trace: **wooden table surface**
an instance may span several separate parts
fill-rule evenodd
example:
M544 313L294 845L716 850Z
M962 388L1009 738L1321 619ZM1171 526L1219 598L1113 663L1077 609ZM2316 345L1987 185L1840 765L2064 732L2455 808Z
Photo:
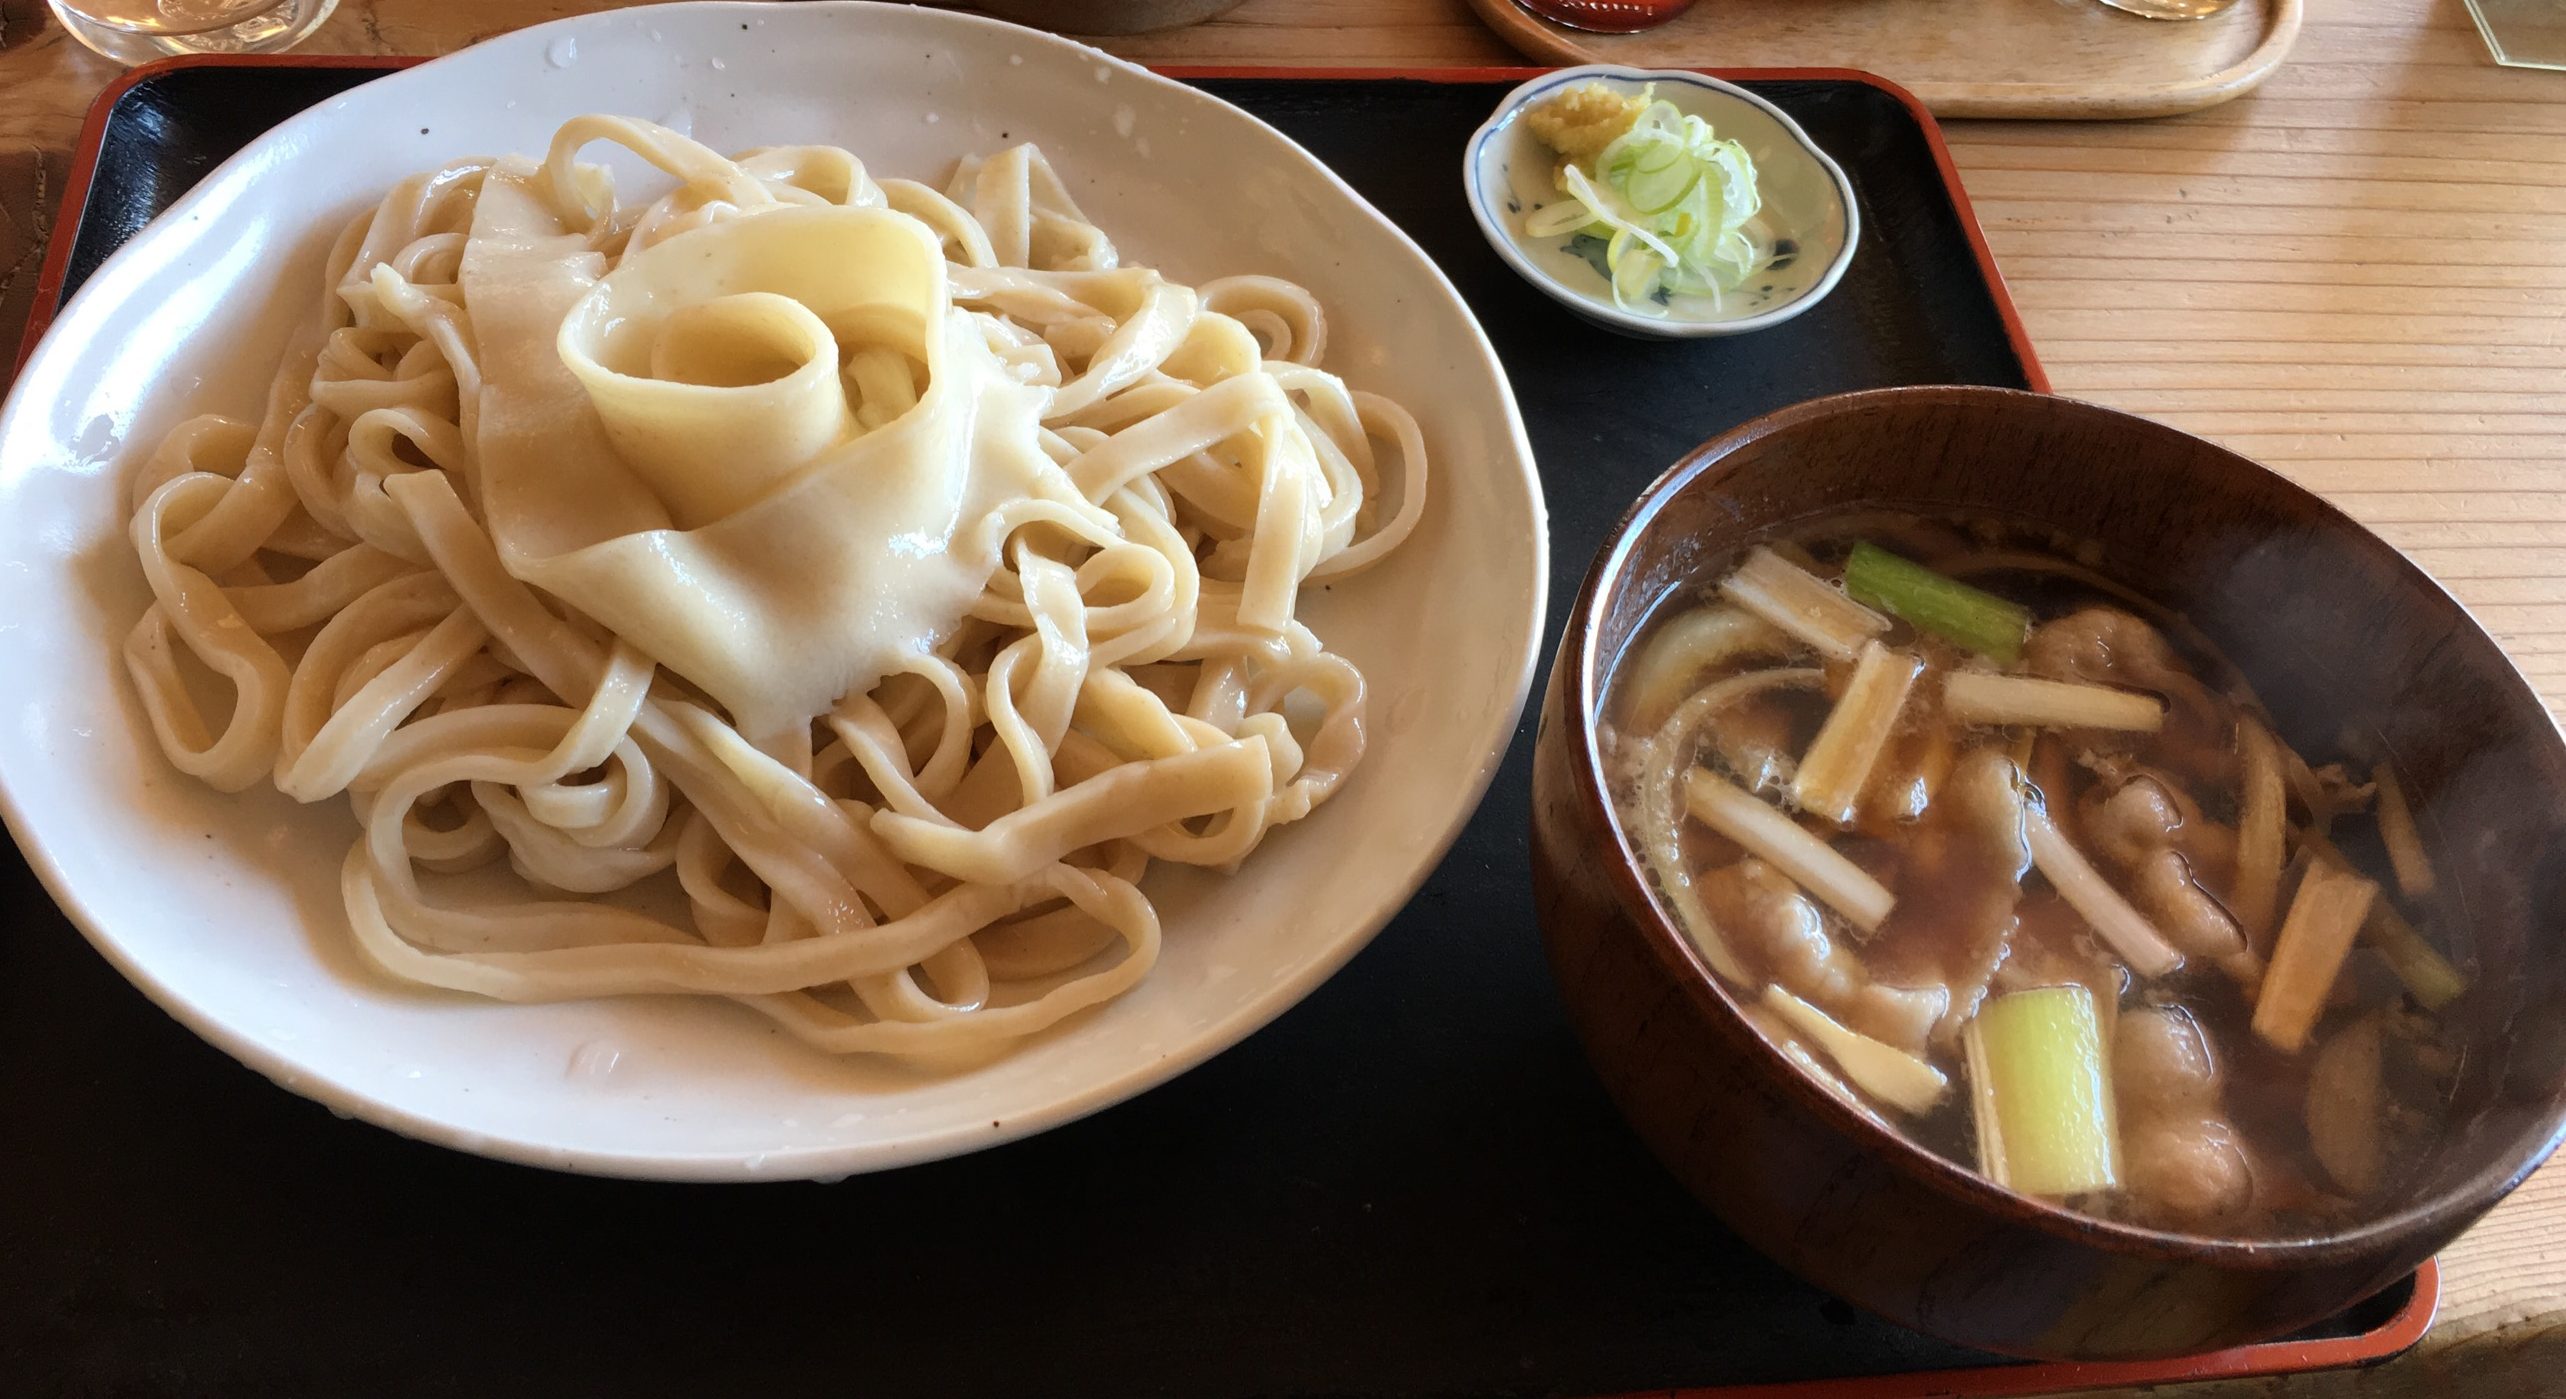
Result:
M2566 75L2500 69L2491 63L2459 0L2314 0L2298 49L2259 93L2193 116L2137 124L1955 123L1948 132L1967 187L2058 391L2151 415L2222 441L2327 494L2446 582L2507 645L2555 705L2566 700L2566 207ZM2444 1254L2442 1316L2417 1352L2375 1370L2158 1391L2199 1396L2566 1395L2566 1162L2553 1164ZM117 70L66 39L36 0L0 0L0 351L13 347L69 150L90 100ZM1140 61L1449 66L1514 61L1458 0L1251 0L1222 20L1104 44ZM588 0L345 0L307 52L443 53L496 31L605 6Z

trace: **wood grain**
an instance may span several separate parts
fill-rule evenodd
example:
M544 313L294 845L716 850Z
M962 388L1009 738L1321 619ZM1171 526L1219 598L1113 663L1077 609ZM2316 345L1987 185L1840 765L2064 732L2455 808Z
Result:
M2338 502L2415 557L2485 619L2555 708L2566 695L2566 360L2566 216L2533 212L2519 195L2566 185L2566 75L2496 69L2484 54L2460 0L2311 0L2295 52L2255 94L2190 116L2140 124L1954 123L1948 130L1974 202L2059 390L2148 414L2238 445ZM2350 1374L2156 1391L2196 1399L2566 1395L2566 1164L2553 1164L2443 1254L2443 1319L2412 1357ZM1518 62L1460 0L1254 0L1204 26L1107 42L1114 51L1148 62L1444 66ZM0 209L41 211L91 98L116 72L45 25L37 0L0 0ZM348 0L312 45L314 51L436 53L517 25L601 7L584 0ZM0 346L16 340L8 289L0 279Z
M1538 19L1511 0L1470 0L1492 29L1529 56L1556 63L1612 62L1644 67L1849 66L1879 73L1907 86L1942 117L2118 119L2186 113L2233 99L2262 82L2289 52L2302 23L2304 0L2243 0L2213 18L2176 24L2150 21L2086 0L1933 0L1707 0L1664 26L1626 35L1591 34Z

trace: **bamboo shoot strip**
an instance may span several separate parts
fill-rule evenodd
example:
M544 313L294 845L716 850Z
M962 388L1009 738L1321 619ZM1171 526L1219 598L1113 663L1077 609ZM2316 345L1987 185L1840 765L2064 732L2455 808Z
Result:
M2373 776L2377 791L2375 819L2400 891L2409 898L2421 898L2430 894L2436 885L2433 867L2419 836L2412 811L2397 776L2386 763L2375 766Z
M2311 860L2279 933L2254 1010L2251 1027L2258 1036L2283 1052L2298 1053L2321 1015L2353 941L2370 912L2379 886L2328 859Z
M1749 552L1734 573L1720 585L1720 591L1741 606L1834 659L1851 660L1861 643L1886 631L1891 623L1824 581L1780 557L1768 548L1759 546Z
M2237 737L2242 769L2237 851L2237 869L2231 905L2252 951L2267 957L2272 943L2281 879L2286 863L2287 825L2287 793L2278 741L2251 716L2238 717Z
M1895 903L1888 889L1850 860L1782 813L1730 782L1697 767L1685 777L1686 807L1694 818L1769 863L1866 932L1876 931Z
M1783 1020L1822 1048L1853 1084L1880 1101L1912 1115L1924 1115L1939 1103L1949 1087L1945 1075L1917 1056L1847 1028L1822 1011L1774 985L1766 987L1765 1004Z
M2093 993L2083 985L2063 985L2011 993L1991 999L1964 1030L1963 1047L1977 1129L1980 1171L1999 1186L2054 1199L2117 1187L2120 1171L2112 1081Z
M2155 732L2162 728L2166 706L2154 696L2101 686L1973 671L1951 673L1944 683L1944 711L1964 723Z
M2031 623L2029 610L1865 542L1854 545L1845 567L1845 589L1851 597L2008 666L2021 658Z
M1792 791L1799 808L1842 824L1849 824L1876 762L1894 731L1921 665L1914 657L1866 641L1851 680L1800 763Z
M2467 991L2468 981L2387 898L2375 898L2363 927L2363 939L2380 953L2417 1002L2432 1011L2440 1011Z
M2109 885L2057 827L2043 806L2036 802L2026 806L2025 833L2034 864L2061 896L2135 972L2150 979L2167 976L2181 967L2183 959L2146 918Z

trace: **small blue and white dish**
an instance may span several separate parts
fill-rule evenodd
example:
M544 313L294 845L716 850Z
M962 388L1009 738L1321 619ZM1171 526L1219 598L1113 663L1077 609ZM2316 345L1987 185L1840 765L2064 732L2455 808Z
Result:
M1648 337L1689 338L1740 334L1787 321L1827 296L1848 268L1859 240L1860 216L1853 188L1844 171L1779 107L1733 84L1690 71L1589 64L1546 73L1511 90L1465 148L1463 179L1473 215L1491 246L1520 276L1574 312L1611 330ZM1525 217L1565 197L1553 182L1555 154L1521 119L1528 108L1567 87L1590 81L1635 94L1653 83L1656 96L1709 123L1720 137L1740 142L1754 161L1763 208L1756 218L1775 250L1772 259L1739 289L1718 298L1688 297L1650 313L1616 306L1608 279L1567 236L1535 237L1524 232Z

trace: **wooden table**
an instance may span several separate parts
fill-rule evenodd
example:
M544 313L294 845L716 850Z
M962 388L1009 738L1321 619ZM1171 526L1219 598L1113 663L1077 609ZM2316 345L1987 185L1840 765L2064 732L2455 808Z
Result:
M2446 582L2506 644L2557 705L2566 695L2566 77L2494 67L2458 0L2315 0L2296 53L2258 94L2193 116L2143 124L1957 124L1949 132L1966 184L2058 390L2157 417L2225 442L2326 493ZM2416 1353L2372 1371L2159 1392L2200 1394L2566 1396L2566 1162L2551 1165L2444 1255L2442 1318ZM117 72L53 28L39 0L0 0L0 350L13 346L66 158L89 100ZM1453 66L1514 61L1458 0L1251 0L1221 21L1105 45L1141 61ZM442 53L499 30L605 6L590 0L344 0L309 52Z

